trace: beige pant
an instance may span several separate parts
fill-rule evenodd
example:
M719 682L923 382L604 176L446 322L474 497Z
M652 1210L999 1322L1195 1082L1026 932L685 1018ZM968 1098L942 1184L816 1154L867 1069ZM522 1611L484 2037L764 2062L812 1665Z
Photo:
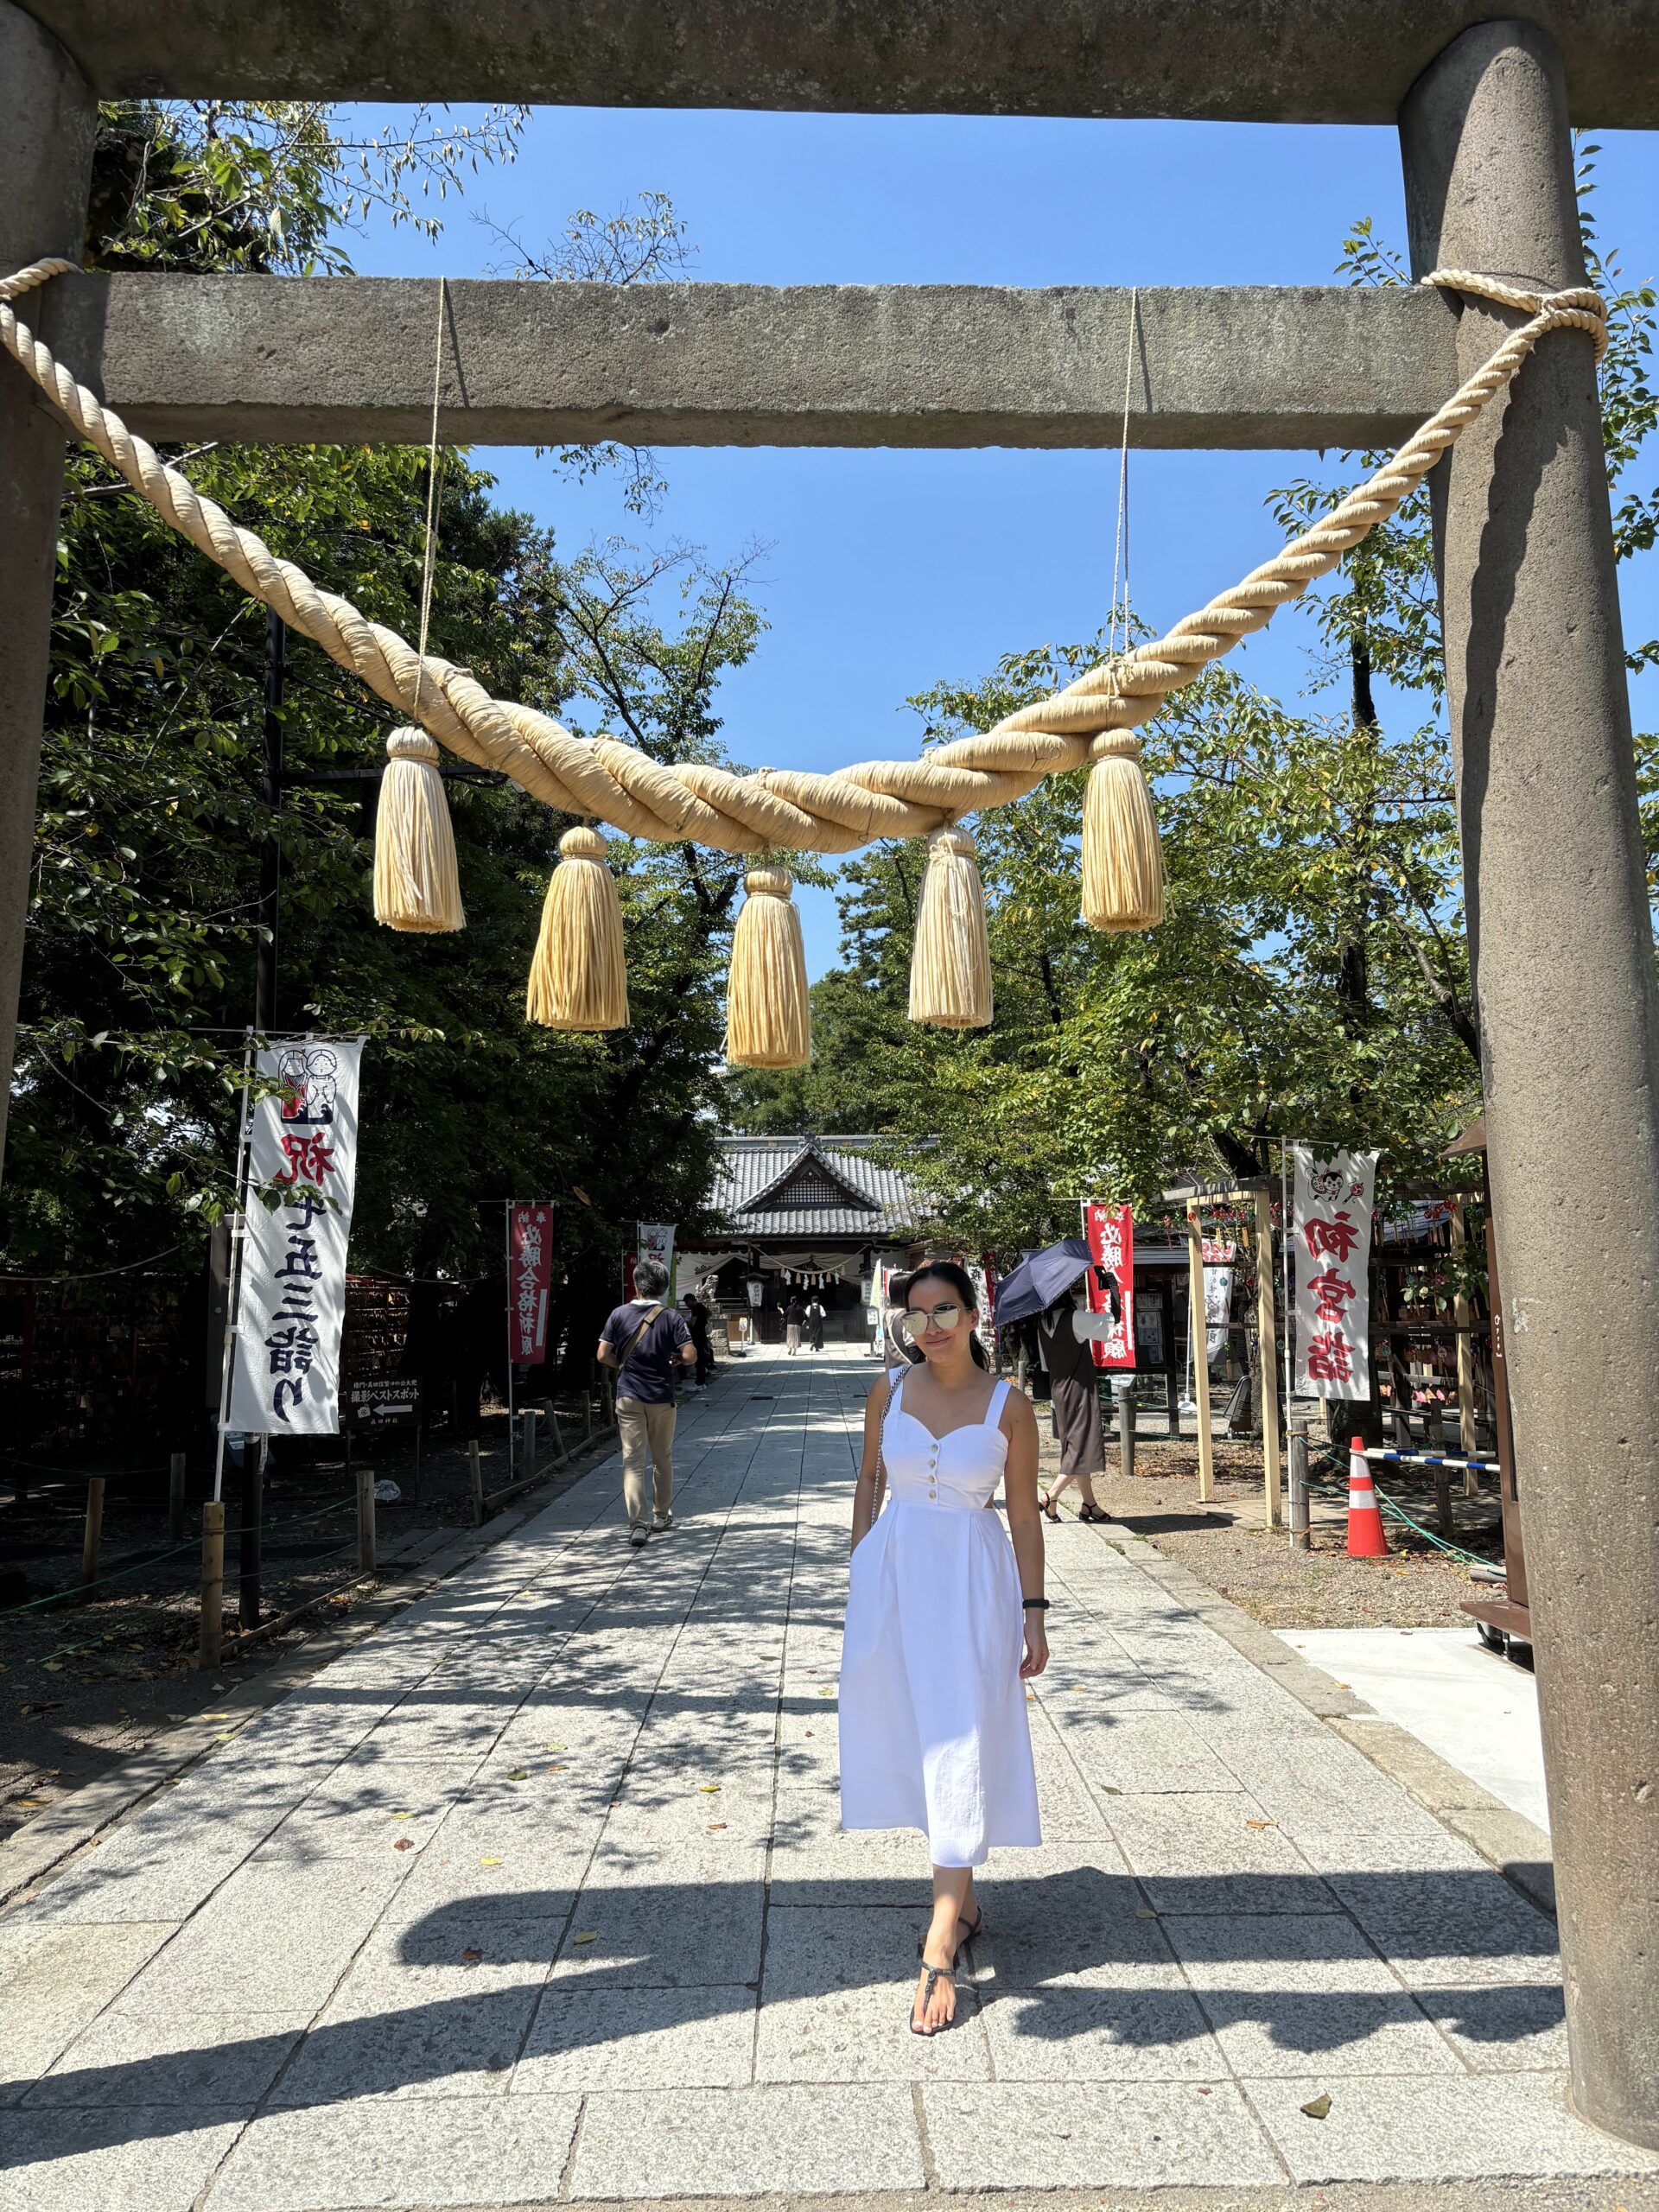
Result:
M624 1494L630 1525L645 1525L652 1517L652 1499L648 1493L646 1464L649 1457L654 1478L654 1508L658 1516L669 1513L672 1493L672 1441L677 1415L676 1405L648 1403L625 1395L616 1399L617 1422L623 1459Z

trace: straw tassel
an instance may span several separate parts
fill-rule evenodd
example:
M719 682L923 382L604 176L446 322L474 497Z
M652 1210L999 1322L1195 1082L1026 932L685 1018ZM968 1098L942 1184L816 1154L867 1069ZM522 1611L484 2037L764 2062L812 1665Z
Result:
M912 1021L958 1029L989 1027L993 1017L993 986L984 899L971 836L957 824L949 824L932 833L918 906L910 980L909 1016Z
M1083 914L1092 926L1114 932L1155 928L1164 918L1164 886L1160 840L1151 793L1141 763L1139 741L1130 733L1113 731L1095 739L1091 749L1095 761L1087 782L1083 826Z
M397 931L416 932L454 931L465 925L452 823L438 763L439 747L423 730L407 726L394 729L387 738L388 765L383 772L376 819L372 908L378 921Z
M625 1027L629 1020L621 906L607 861L606 840L591 827L579 826L568 830L559 842L561 858L549 882L526 995L526 1020L560 1031L602 1031Z
M810 1058L810 1007L800 918L791 899L792 877L781 868L762 867L750 870L746 878L747 897L734 928L728 995L727 1059L734 1066L781 1068L805 1065Z

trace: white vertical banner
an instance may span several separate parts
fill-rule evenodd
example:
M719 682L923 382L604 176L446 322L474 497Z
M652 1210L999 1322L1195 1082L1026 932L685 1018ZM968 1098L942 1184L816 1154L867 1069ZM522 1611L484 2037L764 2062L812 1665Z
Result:
M359 1080L362 1039L347 1042L298 1041L267 1048L257 1054L257 1073L283 1086L256 1104L251 1117L247 1195L227 1427L251 1433L332 1434L339 1433L340 1355L359 1130Z
M1324 1153L1302 1144L1294 1144L1296 1357L1296 1390L1326 1399L1362 1400L1370 1396L1369 1345L1369 1269L1377 1151Z
M661 1264L668 1274L671 1285L673 1280L673 1256L677 1224L637 1222L637 1260L651 1259Z

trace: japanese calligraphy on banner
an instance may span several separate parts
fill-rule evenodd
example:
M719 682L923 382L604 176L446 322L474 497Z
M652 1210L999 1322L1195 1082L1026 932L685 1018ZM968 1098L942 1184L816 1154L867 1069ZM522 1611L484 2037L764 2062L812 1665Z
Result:
M545 1358L548 1306L551 1275L552 1209L543 1202L513 1205L509 1211L509 1357L518 1365L538 1364Z
M1084 1227L1091 1260L1112 1279L1110 1287L1103 1286L1092 1268L1087 1279L1090 1311L1112 1315L1112 1325L1109 1335L1090 1344L1095 1366L1104 1369L1132 1369L1135 1364L1134 1313L1134 1252L1132 1213L1128 1205L1117 1210L1094 1203L1084 1206Z
M340 1349L358 1142L359 1076L362 1039L347 1042L299 1042L267 1048L257 1054L257 1072L283 1084L283 1090L259 1100L251 1116L246 1205L227 1426L251 1433L334 1434L339 1433ZM274 1210L263 1202L260 1192L280 1197Z
M673 1277L673 1255L677 1224L639 1222L637 1225L638 1241L636 1260L652 1259L661 1264L668 1273L671 1294Z
M1370 1395L1369 1348L1369 1267L1377 1153L1340 1150L1326 1156L1300 1143L1292 1147L1294 1167L1296 1388L1300 1393L1326 1398L1363 1400Z
M1203 1281L1206 1329L1206 1357L1212 1367L1220 1361L1226 1348L1230 1313L1236 1249L1231 1242L1206 1239L1202 1241Z

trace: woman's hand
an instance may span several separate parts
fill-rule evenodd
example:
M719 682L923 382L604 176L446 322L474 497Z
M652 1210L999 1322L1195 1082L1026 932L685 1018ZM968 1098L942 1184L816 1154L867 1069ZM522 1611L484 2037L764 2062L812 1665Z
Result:
M1048 1643L1044 1617L1040 1611L1033 1610L1024 1616L1024 1636L1025 1653L1019 1670L1020 1679L1027 1680L1043 1674L1048 1662Z

